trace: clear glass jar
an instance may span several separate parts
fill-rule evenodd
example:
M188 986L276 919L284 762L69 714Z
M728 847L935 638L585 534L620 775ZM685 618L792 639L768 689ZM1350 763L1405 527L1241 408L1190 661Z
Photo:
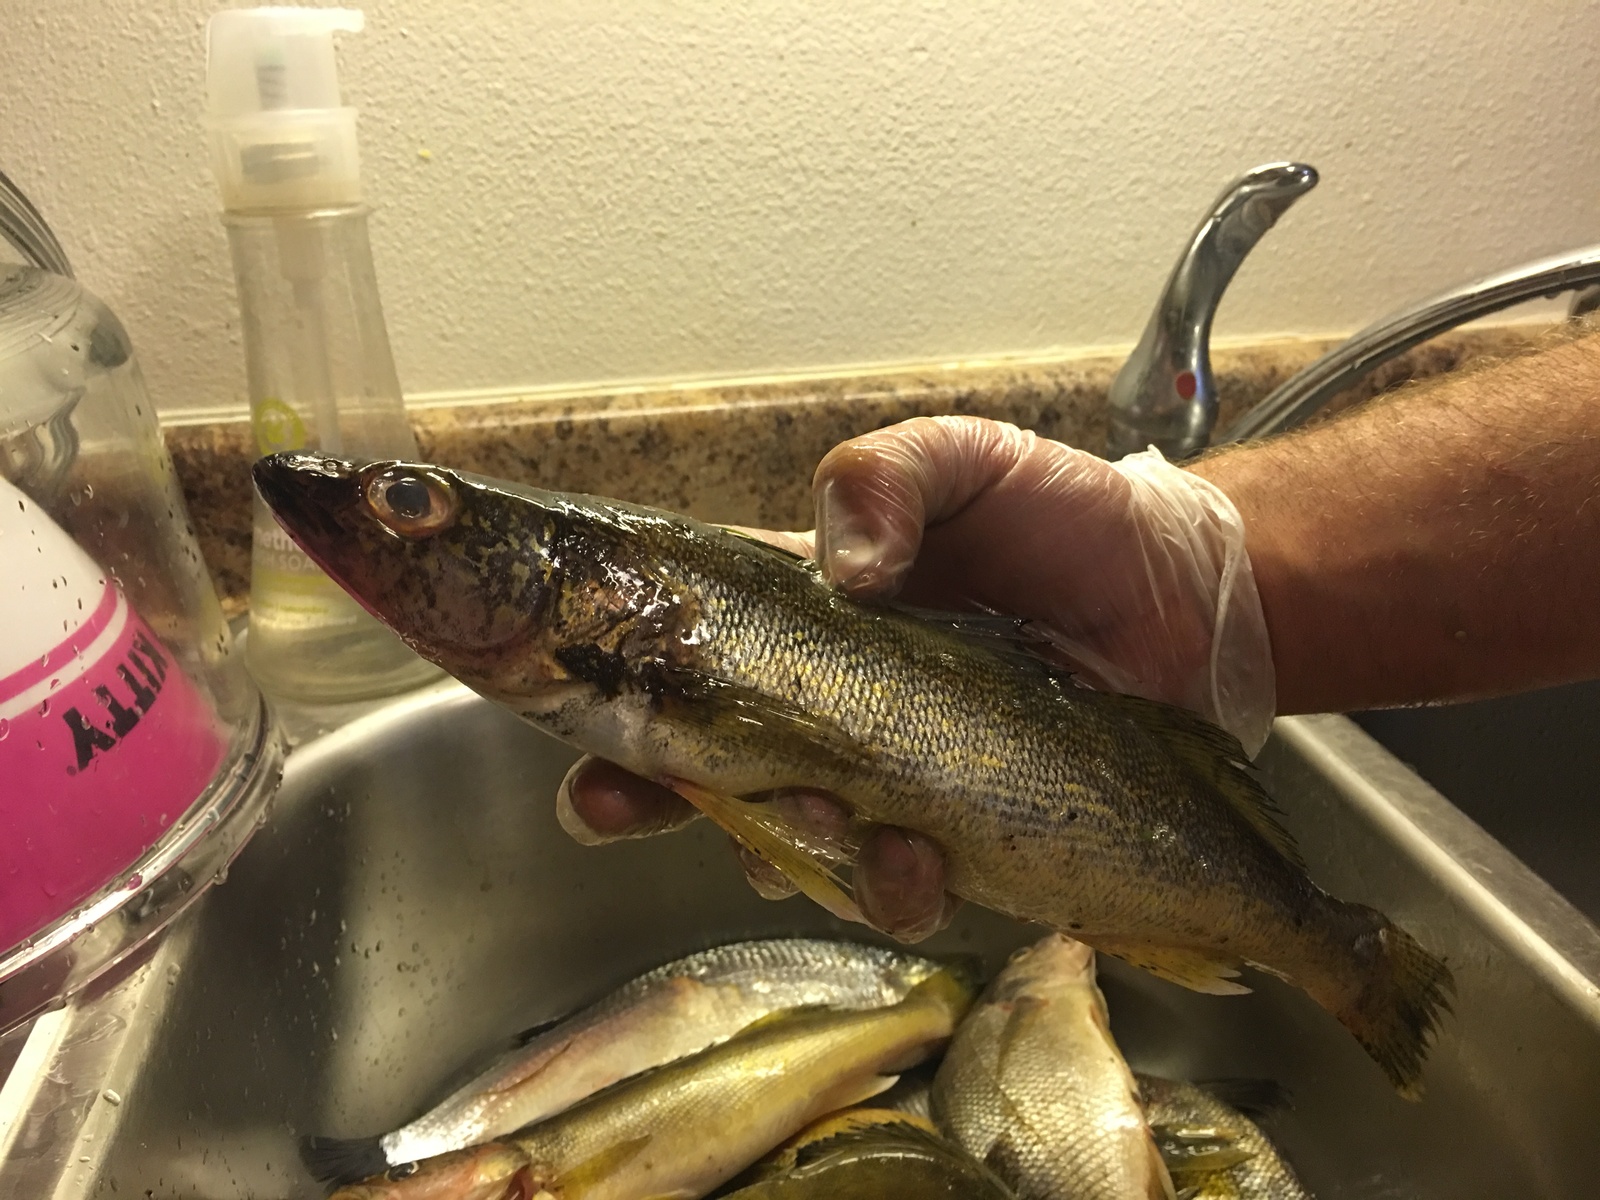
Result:
M246 672L222 614L126 333L110 310L70 279L31 267L0 264L0 829L0 1032L68 995L158 931L223 869L259 822L277 778L282 749L262 696Z

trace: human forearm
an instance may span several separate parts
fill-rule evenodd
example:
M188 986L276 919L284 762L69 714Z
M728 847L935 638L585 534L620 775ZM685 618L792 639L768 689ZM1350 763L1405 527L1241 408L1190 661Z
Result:
M1273 644L1280 712L1328 711L1480 696L1600 675L1600 337L1588 337L1504 364L1442 380L1297 434L1208 456L1191 469L1220 486L1240 509Z

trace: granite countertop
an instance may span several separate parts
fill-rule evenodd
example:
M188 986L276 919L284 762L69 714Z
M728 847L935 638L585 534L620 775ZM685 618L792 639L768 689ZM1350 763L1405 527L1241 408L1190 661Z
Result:
M473 403L412 406L411 415L423 460L556 490L591 492L664 507L709 520L781 528L811 526L810 478L819 459L839 441L915 416L964 413L1004 420L1098 453L1106 442L1106 393L1123 359L1121 354L1005 362L961 363L926 368L652 388L593 390ZM247 604L251 521L250 462L257 456L247 420L167 427L165 435L225 611L236 616ZM1536 339L1540 327L1506 327L1449 333L1385 365L1329 406L1328 414L1408 381L1452 370L1473 357L1514 353ZM1213 351L1224 424L1336 343L1318 339L1287 339Z

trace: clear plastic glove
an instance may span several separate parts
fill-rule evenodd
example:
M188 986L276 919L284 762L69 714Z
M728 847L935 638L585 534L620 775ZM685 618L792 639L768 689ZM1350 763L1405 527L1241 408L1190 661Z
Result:
M816 534L761 534L775 542L817 557L829 582L860 598L894 596L923 607L1005 613L1029 619L1065 663L1094 685L1188 706L1236 734L1252 756L1265 741L1275 706L1274 672L1265 622L1245 551L1243 526L1235 507L1213 484L1168 463L1153 449L1114 464L1007 424L971 417L917 418L841 444L822 461L814 479ZM919 834L887 828L874 831L862 848L853 877L859 905L873 925L911 941L947 923L955 904L943 894L939 849ZM692 818L695 810L666 789L586 759L564 781L559 801L564 826L585 841L657 833ZM818 821L835 801L810 795L798 802ZM761 864L751 872L763 895L782 889Z

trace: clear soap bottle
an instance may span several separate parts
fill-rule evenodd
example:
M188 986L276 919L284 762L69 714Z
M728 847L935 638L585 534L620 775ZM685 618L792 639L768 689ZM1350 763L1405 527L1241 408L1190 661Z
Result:
M214 171L220 185L239 299L255 443L261 453L308 448L358 461L418 456L394 367L377 287L361 194L355 109L341 105L332 34L363 28L360 10L280 8L225 10L208 24L208 100ZM390 694L435 678L438 673L353 600L295 546L255 496L247 665L268 693L305 702L336 702Z

